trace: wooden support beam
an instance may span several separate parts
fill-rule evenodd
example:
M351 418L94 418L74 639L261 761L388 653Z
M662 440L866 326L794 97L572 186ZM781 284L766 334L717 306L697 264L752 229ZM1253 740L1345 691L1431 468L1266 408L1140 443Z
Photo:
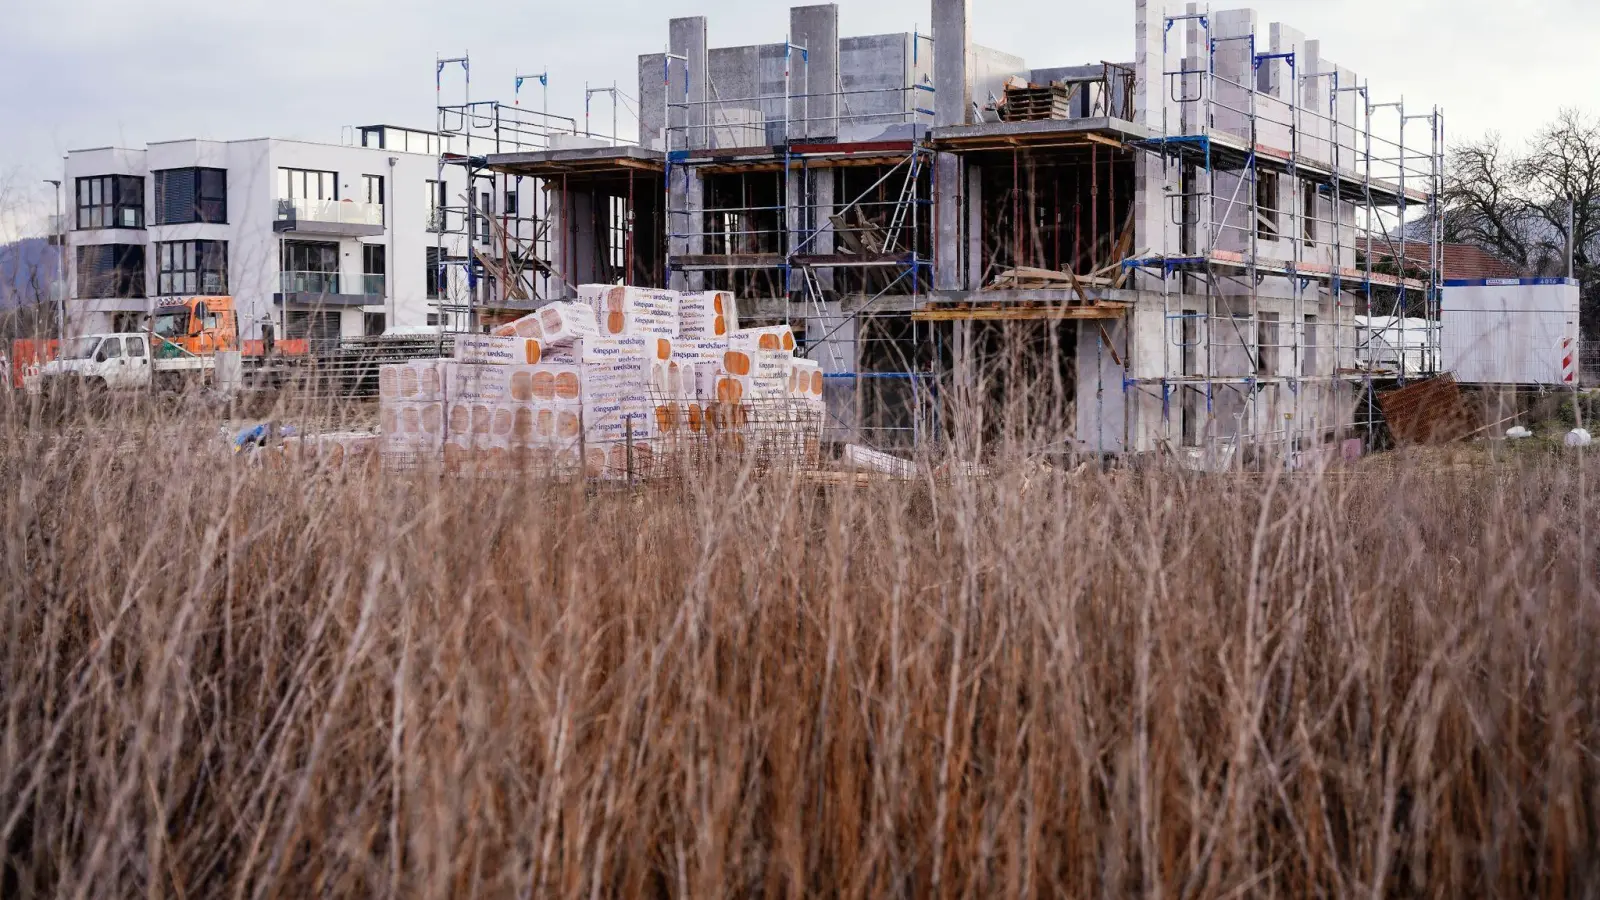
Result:
M1126 314L1128 307L1123 304L1097 304L1092 306L1041 306L1037 307L995 306L964 308L946 308L930 307L913 312L912 319L916 321L1019 321L1062 320L1113 320L1121 318Z

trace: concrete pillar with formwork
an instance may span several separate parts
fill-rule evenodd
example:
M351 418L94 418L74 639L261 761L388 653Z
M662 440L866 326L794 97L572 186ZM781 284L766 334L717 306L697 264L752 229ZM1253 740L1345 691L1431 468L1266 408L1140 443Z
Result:
M1167 276L1160 270L1139 269L1129 272L1129 286L1140 293L1116 331L1109 328L1080 343L1080 354L1093 353L1093 357L1080 356L1080 371L1100 373L1093 383L1080 389L1094 391L1099 412L1091 417L1095 440L1103 442L1113 423L1103 418L1116 413L1117 405L1104 403L1107 344L1120 344L1122 374L1131 379L1157 380L1175 373L1167 350L1167 306L1162 279ZM1186 42L1167 40L1167 24L1162 5L1156 0L1136 0L1134 122L1157 134L1176 134L1184 125L1183 111L1169 88L1168 72L1175 71L1186 54ZM1134 256L1177 253L1184 237L1169 208L1170 197L1183 192L1181 167L1171 167L1160 154L1142 154L1134 160L1133 239L1126 252ZM1123 397L1123 431L1118 437L1130 449L1145 448L1165 435L1163 387L1151 389L1130 388ZM1179 276L1176 289L1181 291L1184 280Z
M970 63L971 53L971 0L934 0L932 12L934 39L934 123L935 127L970 124L972 118ZM962 157L951 153L935 154L933 179L935 232L933 282L936 290L963 290L969 288L963 269L962 215L965 175Z
M667 147L671 152L705 148L709 139L706 116L709 78L707 20L703 17L687 17L669 20L669 50L679 64L667 67L667 99L670 106L667 118ZM703 222L703 183L699 172L688 166L673 166L669 159L668 208L666 218L672 256L704 254ZM704 278L701 272L672 272L669 287L681 290L703 290Z
M790 11L790 42L805 49L803 63L795 70L795 60L791 60L791 71L796 71L802 76L791 91L790 121L799 125L792 129L794 136L814 139L838 137L839 86L841 82L838 16L838 5L830 3L821 5L792 7Z

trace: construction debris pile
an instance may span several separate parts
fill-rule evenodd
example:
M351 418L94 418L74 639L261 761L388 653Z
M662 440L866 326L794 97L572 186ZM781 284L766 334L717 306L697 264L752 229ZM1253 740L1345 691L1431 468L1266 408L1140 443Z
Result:
M731 457L768 469L816 466L824 414L821 373L816 363L795 356L795 339L788 325L739 330L735 298L727 292L684 292L611 285L580 286L577 300L551 303L486 335L458 335L452 359L415 360L380 369L380 415L384 466L399 469L441 465L450 472L506 472L635 479L677 474L715 459Z

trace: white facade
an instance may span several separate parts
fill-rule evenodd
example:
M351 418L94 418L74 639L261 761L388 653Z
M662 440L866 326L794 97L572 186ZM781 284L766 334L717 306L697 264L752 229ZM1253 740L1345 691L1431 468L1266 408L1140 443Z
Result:
M148 144L145 149L102 148L69 152L65 160L67 313L71 330L81 334L127 326L171 296L224 293L236 298L242 340L260 339L265 323L272 322L278 338L298 336L313 315L325 336L336 322L340 337L435 324L439 298L429 296L430 252L441 240L430 227L437 195L438 157L429 153L264 138L234 141L183 140ZM199 168L225 171L226 194L219 221L160 224L171 217L158 208L157 172ZM117 252L142 256L142 275L113 284L87 274L83 247L124 244L142 250ZM202 270L203 284L191 274L197 265L183 260L184 248L167 249L168 242L209 241L225 242L225 282ZM143 181L138 203L118 207L92 181L106 176L128 176ZM459 206L465 182L458 167L452 167L445 190ZM443 239L444 258L460 259L466 237L450 234ZM444 269L445 296L460 292L460 266ZM296 250L295 242L311 242L318 246ZM388 128L389 135L422 134ZM390 139L387 146L407 146L407 141Z

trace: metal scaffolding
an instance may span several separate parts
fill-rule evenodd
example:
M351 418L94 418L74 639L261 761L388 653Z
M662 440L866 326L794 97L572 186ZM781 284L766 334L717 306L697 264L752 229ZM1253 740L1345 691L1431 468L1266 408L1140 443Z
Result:
M429 289L440 331L472 331L499 318L512 317L562 293L563 283L552 262L554 212L550 192L541 180L492 170L487 163L491 155L550 149L556 136L581 134L577 120L548 113L548 73L516 76L513 104L473 99L470 56L436 59L436 129L439 151L436 181L430 187L429 229L435 234ZM537 80L546 91L542 109L523 108L519 98L524 82ZM445 97L445 80L459 68L462 100L450 103Z
M691 100L685 59L668 53L663 61L666 239L665 278L678 289L730 289L739 299L746 320L795 325L800 353L824 367L833 433L880 446L914 446L925 440L934 416L932 337L929 327L910 318L925 302L931 283L932 154L922 140L932 113L924 99L933 91L928 84L808 93L795 88L807 82L808 50L784 40L782 94L720 97L712 83L706 100ZM870 141L849 138L870 128L884 131ZM683 73L681 94L673 90L674 66ZM927 37L912 36L913 57Z
M1424 325L1420 371L1387 370L1357 318L1393 316L1403 343L1409 322L1437 323L1441 286L1443 119L1437 107L1414 115L1401 103L1375 103L1365 82L1351 84L1340 70L1310 71L1293 50L1261 51L1255 34L1220 35L1209 11L1165 17L1166 41L1180 24L1190 39L1182 65L1163 72L1164 101L1157 135L1131 144L1161 161L1162 184L1145 188L1166 204L1172 227L1163 228L1161 242L1123 265L1159 282L1163 323L1161 372L1127 379L1126 390L1160 398L1163 431L1191 448L1279 440L1290 450L1322 438L1350 417L1333 411L1342 405L1354 408L1352 384L1370 389L1373 382L1427 374L1437 367L1437 328Z

